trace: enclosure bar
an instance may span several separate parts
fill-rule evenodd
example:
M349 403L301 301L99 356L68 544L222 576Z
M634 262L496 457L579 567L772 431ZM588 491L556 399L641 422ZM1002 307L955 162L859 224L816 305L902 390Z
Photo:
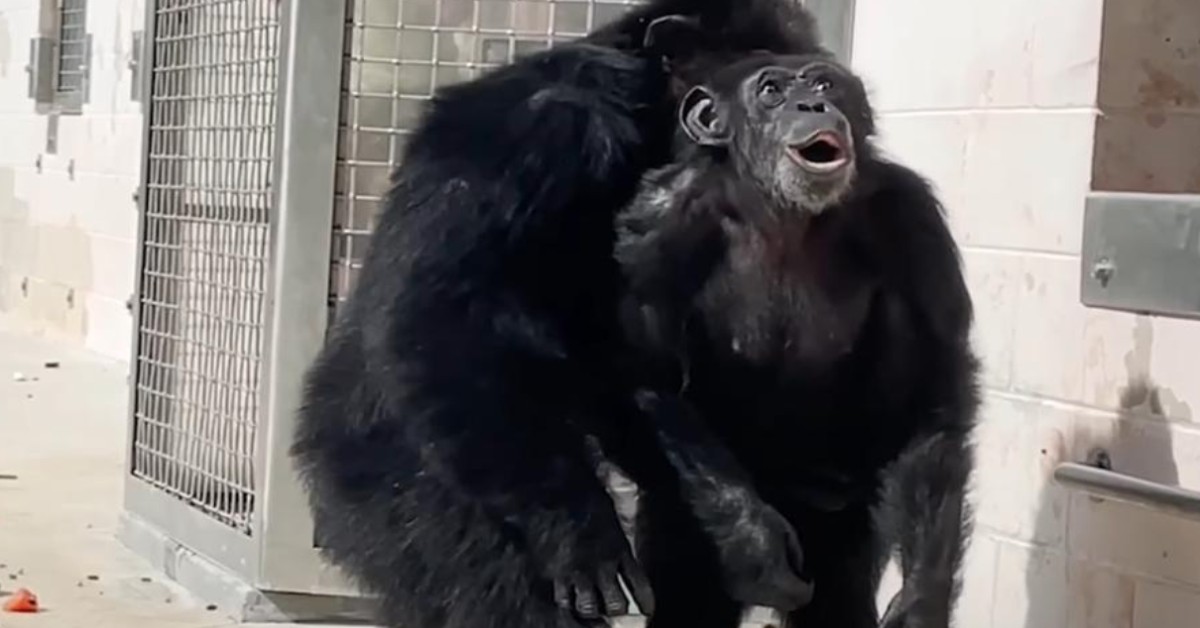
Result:
M1165 513L1200 519L1200 492L1162 484L1081 463L1065 463L1055 467L1054 476L1056 481L1066 487L1080 490L1095 496L1140 506Z
M268 294L268 325L263 380L265 428L259 430L256 451L259 457L257 485L263 489L264 505L255 511L256 530L261 530L261 573L256 585L267 590L328 593L319 574L325 569L314 544L314 527L305 493L297 478L289 455L306 369L325 342L333 218L330 204L334 194L346 1L286 2L280 5L280 69L277 104L276 162L272 224L271 288Z

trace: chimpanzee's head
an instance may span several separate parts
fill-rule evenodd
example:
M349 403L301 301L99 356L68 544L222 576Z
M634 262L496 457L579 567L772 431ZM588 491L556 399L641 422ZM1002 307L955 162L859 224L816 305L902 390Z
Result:
M726 152L731 165L782 206L817 214L838 203L850 190L862 159L869 158L868 138L873 132L873 118L861 81L826 55L782 56L759 54L716 71L706 85L693 87L682 100L678 115L683 129L694 143Z

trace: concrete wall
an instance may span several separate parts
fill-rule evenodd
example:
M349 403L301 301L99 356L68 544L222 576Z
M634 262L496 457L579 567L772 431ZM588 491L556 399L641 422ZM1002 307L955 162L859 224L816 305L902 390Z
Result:
M1194 356L1200 355L1200 324L1087 309L1079 305L1079 259L1085 198L1090 189L1130 189L1131 183L1093 178L1093 158L1113 161L1118 149L1157 156L1131 158L1153 173L1165 147L1150 135L1127 132L1121 140L1101 125L1101 107L1120 103L1126 117L1151 124L1168 121L1178 134L1195 123L1195 102L1186 96L1196 86L1200 31L1195 0L1052 0L972 1L954 0L858 0L853 65L866 76L882 118L882 142L892 153L935 180L964 254L977 311L977 346L986 363L986 405L978 433L979 467L975 483L978 528L969 558L959 626L978 628L1171 628L1196 625L1200 614L1200 524L1070 494L1049 482L1053 467L1062 460L1082 460L1090 448L1101 445L1112 451L1116 470L1200 489L1200 382ZM1185 152L1178 141L1166 147L1180 165L1170 169L1172 189L1183 189L1200 162L1194 139ZM1141 99L1120 99L1125 94L1149 95Z
M26 95L30 39L38 33L40 0L0 0L0 312L38 331L68 339L115 358L127 360L130 343L130 318L124 302L133 292L135 248L136 208L133 197L138 181L141 124L140 105L130 99L132 30L143 27L142 0L89 0L86 25L93 38L89 103L84 105L82 115L60 116L57 154L46 154L48 116L36 113L34 103Z

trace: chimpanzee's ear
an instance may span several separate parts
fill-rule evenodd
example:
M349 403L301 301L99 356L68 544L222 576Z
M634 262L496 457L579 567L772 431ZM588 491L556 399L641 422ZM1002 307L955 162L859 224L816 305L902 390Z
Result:
M702 30L698 21L694 18L678 15L667 15L655 19L646 27L643 43L643 49L668 61L675 61L691 52L701 48Z
M679 112L680 123L689 137L698 144L706 146L723 146L729 143L728 123L724 116L716 96L707 87L697 86L689 90L682 100Z

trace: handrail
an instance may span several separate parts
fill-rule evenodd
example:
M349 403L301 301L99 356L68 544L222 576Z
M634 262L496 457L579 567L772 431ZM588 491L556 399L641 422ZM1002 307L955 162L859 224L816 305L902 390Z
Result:
M1078 463L1062 463L1054 469L1054 480L1066 487L1078 489L1093 495L1139 506L1162 512L1200 519L1200 492L1150 481L1095 466Z

